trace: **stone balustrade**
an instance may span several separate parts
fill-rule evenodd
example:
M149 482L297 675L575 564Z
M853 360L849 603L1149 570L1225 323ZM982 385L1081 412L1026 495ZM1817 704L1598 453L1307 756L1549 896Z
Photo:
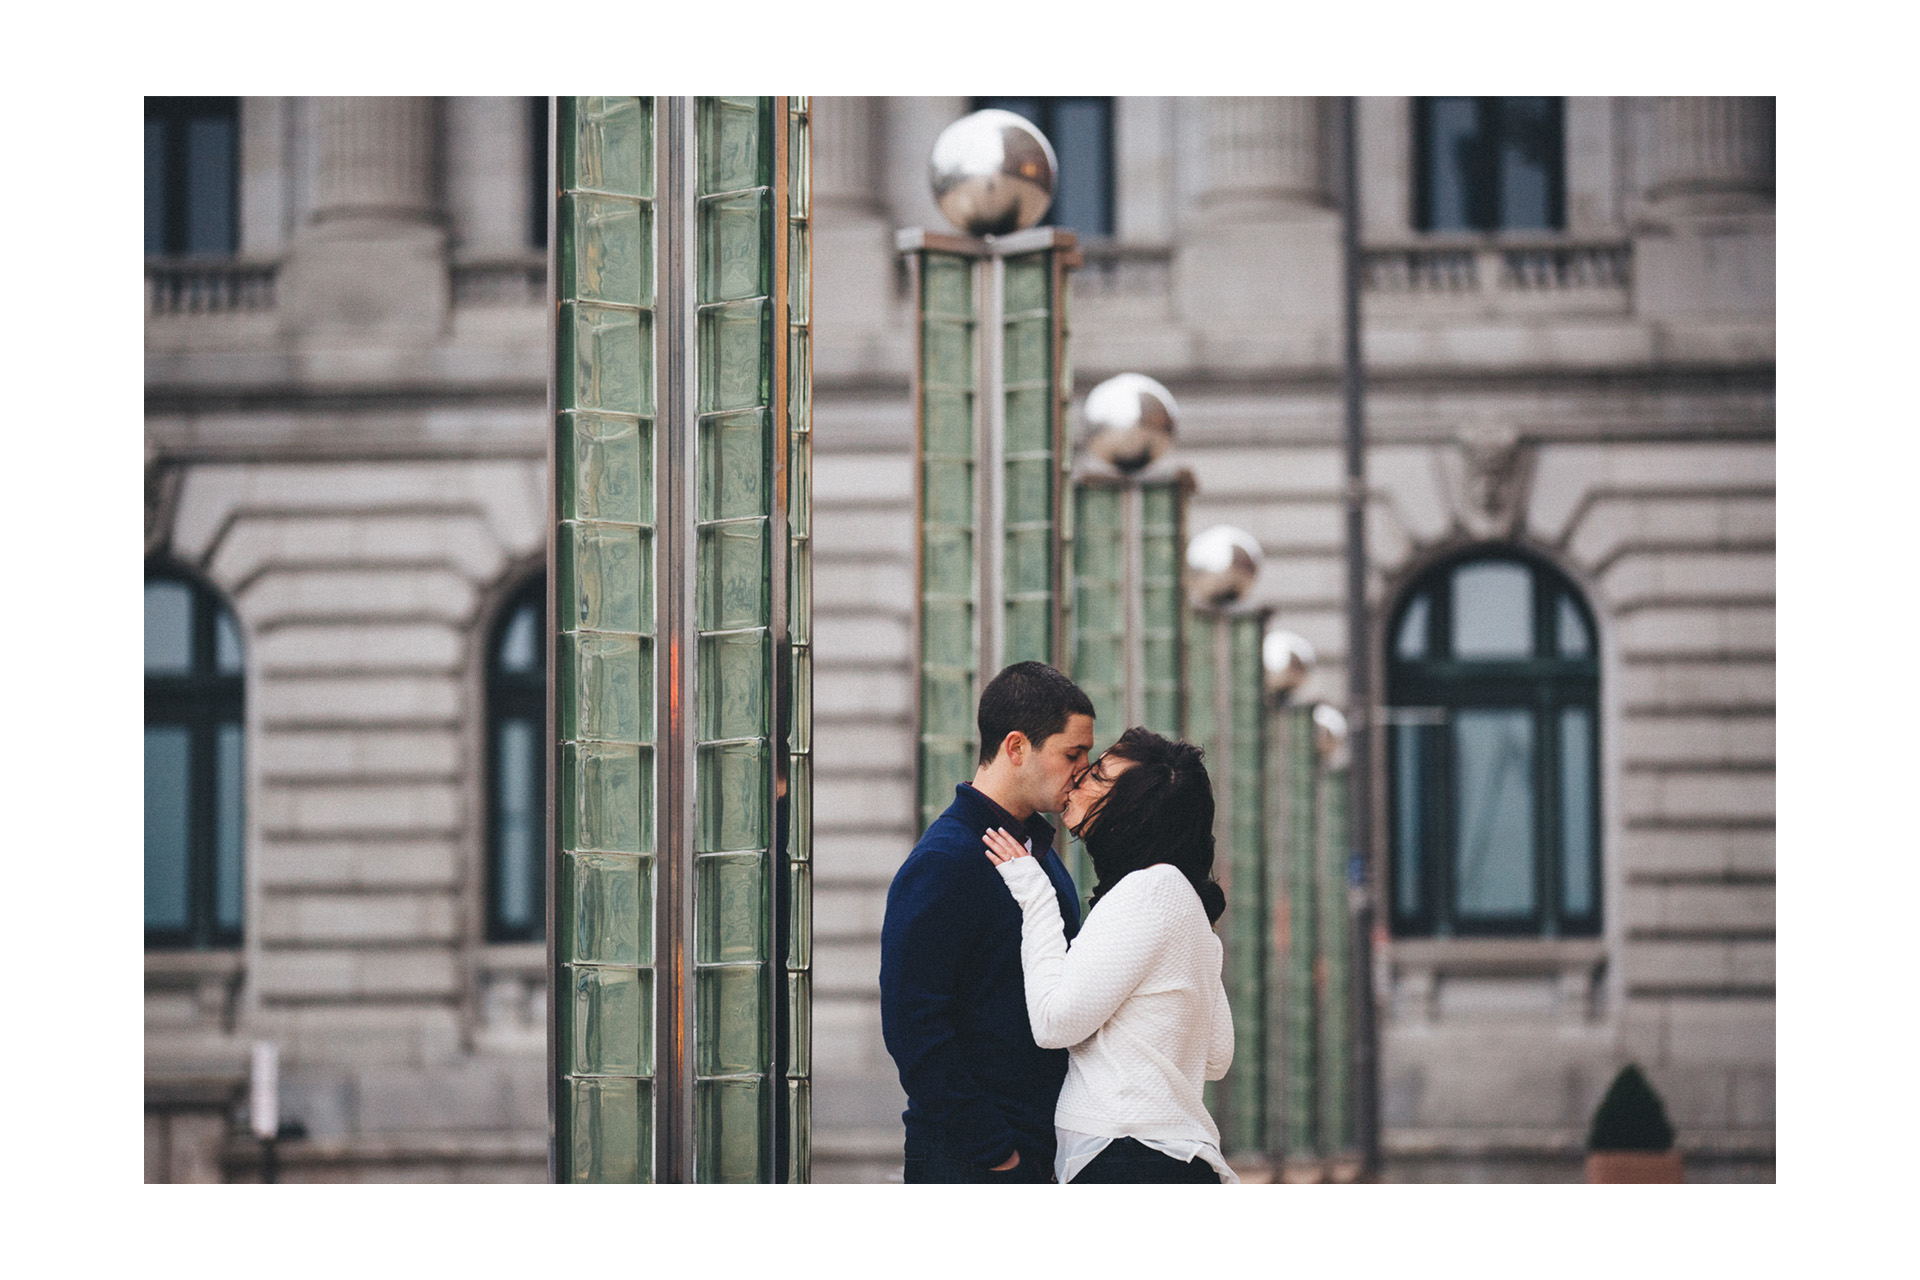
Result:
M221 257L149 259L146 265L147 317L267 312L274 308L278 262Z

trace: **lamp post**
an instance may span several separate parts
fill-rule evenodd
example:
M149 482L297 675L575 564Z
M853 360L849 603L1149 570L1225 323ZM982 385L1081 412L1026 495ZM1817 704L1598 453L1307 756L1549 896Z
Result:
M1250 1056L1237 1053L1233 1068L1212 1088L1225 1152L1262 1152L1266 1147L1267 1047L1267 978L1270 927L1266 867L1262 644L1270 609L1244 603L1264 561L1260 545L1245 531L1221 524L1202 531L1187 546L1190 642L1185 646L1187 739L1204 747L1215 796L1216 873L1227 895L1224 977L1238 1041L1254 1048Z
M929 823L950 803L952 786L972 774L978 750L975 710L981 686L1008 663L1036 659L1063 669L1070 665L1067 630L1066 398L1072 387L1066 328L1068 273L1080 260L1072 231L1037 225L1051 201L1056 164L1051 146L1034 126L1008 111L980 111L954 122L937 139L928 162L933 195L959 235L912 229L899 232L896 243L910 264L915 300L916 712L916 791L921 824Z

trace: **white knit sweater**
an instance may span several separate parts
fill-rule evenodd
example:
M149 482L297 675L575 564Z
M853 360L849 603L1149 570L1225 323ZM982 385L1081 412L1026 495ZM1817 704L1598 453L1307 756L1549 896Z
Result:
M1219 1133L1202 1102L1202 1083L1223 1077L1234 1055L1233 1027L1222 979L1222 949L1195 890L1175 867L1162 863L1130 873L1103 896L1068 949L1052 884L1034 860L1022 856L997 866L1023 912L1022 953L1027 1006L1035 1041L1044 1048L1069 1048L1069 1068L1056 1109L1057 1127L1090 1135L1204 1143L1217 1150Z

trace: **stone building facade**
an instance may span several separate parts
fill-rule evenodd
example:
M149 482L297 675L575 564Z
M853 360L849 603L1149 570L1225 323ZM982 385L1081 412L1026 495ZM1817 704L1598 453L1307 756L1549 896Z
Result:
M232 247L216 255L149 254L146 354L149 566L205 585L233 612L244 650L244 924L238 946L148 948L146 1022L148 1179L257 1177L257 1148L234 1126L251 1042L281 1046L283 1115L306 1130L279 1151L284 1178L540 1179L546 1166L541 945L487 940L487 670L502 611L543 565L545 324L535 105L521 99L246 99L237 102ZM1402 604L1463 553L1523 556L1572 586L1590 617L1598 691L1593 830L1598 930L1465 936L1400 929L1378 947L1384 1176L1411 1179L1576 1177L1586 1118L1618 1066L1637 1060L1665 1098L1694 1178L1773 1176L1774 227L1771 99L1555 99L1557 196L1551 227L1433 230L1431 110L1407 98L1357 104L1368 425L1369 596L1382 675ZM1180 400L1178 456L1198 480L1191 520L1245 527L1267 554L1252 595L1318 650L1302 699L1345 699L1340 259L1335 102L1300 98L1117 98L1107 108L1112 236L1088 240L1074 287L1072 351L1080 393L1115 371L1149 373ZM913 841L910 304L892 245L898 227L941 225L925 185L925 155L965 99L818 99L815 108L816 633L815 1178L897 1177L900 1091L878 1033L878 934L886 884ZM1385 785L1377 812L1384 861L1393 829Z

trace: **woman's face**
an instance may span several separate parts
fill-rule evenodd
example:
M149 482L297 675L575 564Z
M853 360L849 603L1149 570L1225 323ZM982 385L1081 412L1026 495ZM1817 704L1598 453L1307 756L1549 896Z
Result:
M1079 834L1088 816L1111 789L1116 779L1137 762L1109 753L1104 754L1085 770L1069 794L1062 811L1062 820L1070 831Z

